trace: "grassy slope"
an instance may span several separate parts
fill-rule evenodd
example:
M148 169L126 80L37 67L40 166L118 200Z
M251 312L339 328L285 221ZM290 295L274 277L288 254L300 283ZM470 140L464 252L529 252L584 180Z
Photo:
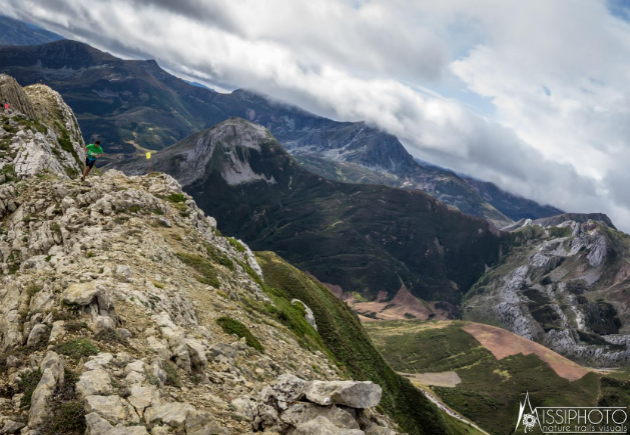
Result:
M463 381L454 388L432 387L433 391L440 396L446 404L493 434L509 434L513 431L519 404L525 393L529 391L533 406L589 406L604 405L611 406L622 402L624 407L630 394L630 382L590 373L579 380L572 382L558 376L549 366L534 355L515 355L498 360L471 335L460 329L466 323L457 321L444 328L410 329L407 333L401 329L402 321L371 323L366 325L368 331L373 338L375 344L393 368L399 371L412 373L456 371ZM418 323L409 321L409 326Z
M460 432L457 425L448 424L434 405L429 402L409 381L394 372L374 347L365 331L350 309L327 289L271 252L258 252L257 258L263 269L266 284L282 292L289 299L296 298L301 300L314 311L319 333L328 349L354 379L363 380L371 380L383 387L384 392L381 404L382 409L399 423L404 430L410 434L429 434L433 435L465 432Z

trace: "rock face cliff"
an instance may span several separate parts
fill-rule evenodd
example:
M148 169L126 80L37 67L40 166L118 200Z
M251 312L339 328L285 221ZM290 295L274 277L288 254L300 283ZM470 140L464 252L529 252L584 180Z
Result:
M109 435L122 434L244 434L261 431L283 434L395 434L390 421L373 410L382 397L381 387L373 383L348 380L346 373L332 362L332 355L322 343L304 304L293 304L267 288L258 262L244 243L220 235L213 218L206 216L173 178L162 173L130 178L114 170L80 183L71 178L81 167L63 146L64 132L76 154L82 157L72 115L59 97L44 87L38 86L25 90L40 121L12 111L6 112L2 140L9 143L2 166L15 166L0 188L0 433L19 433L32 435L73 434ZM55 127L38 129L46 121L52 121Z
M537 341L558 352L585 365L596 367L626 366L630 361L629 339L630 317L627 310L630 269L627 262L630 255L630 236L616 230L609 218L601 214L565 214L533 221L521 221L514 225L504 247L507 253L496 267L489 270L470 291L464 303L464 318L500 325L519 335Z

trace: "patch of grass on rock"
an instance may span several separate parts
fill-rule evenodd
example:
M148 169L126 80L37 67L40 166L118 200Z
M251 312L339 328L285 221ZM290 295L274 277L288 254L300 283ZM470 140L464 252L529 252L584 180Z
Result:
M264 347L249 330L245 325L238 321L229 317L225 316L216 320L217 324L219 324L226 333L231 334L236 334L240 338L245 337L247 345L258 350L264 354Z
M179 252L175 254L182 262L196 270L198 274L195 278L200 282L218 288L220 287L220 283L217 277L216 270L211 261L199 255Z
M99 350L92 342L87 339L81 338L70 341L63 343L57 346L57 350L62 354L70 357L76 360L80 359L82 357L87 357L98 354Z

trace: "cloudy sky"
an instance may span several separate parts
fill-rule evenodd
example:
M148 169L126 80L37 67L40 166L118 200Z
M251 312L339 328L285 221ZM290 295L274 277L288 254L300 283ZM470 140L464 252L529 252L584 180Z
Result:
M630 4L622 1L586 0L312 0L0 0L1 11L126 58L154 58L165 68L185 78L197 80L224 91L246 86L337 120L366 120L398 136L412 154L421 159L494 182L510 191L575 212L607 212L622 229L630 232Z

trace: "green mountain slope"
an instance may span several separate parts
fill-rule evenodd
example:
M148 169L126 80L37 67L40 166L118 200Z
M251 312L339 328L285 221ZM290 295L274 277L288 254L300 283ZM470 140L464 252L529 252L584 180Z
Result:
M528 391L533 406L627 406L623 402L630 392L630 383L614 378L628 376L622 372L606 375L589 371L534 343L513 334L481 325L458 321L450 322L426 322L395 321L391 322L372 322L364 325L376 346L394 370L405 373L421 387L432 391L443 400L445 404L478 424L493 435L506 435L514 433L520 403ZM435 386L437 377L435 373L455 373L459 380L455 386ZM476 327L485 335L477 337L465 329ZM509 354L497 357L493 352ZM412 376L419 373L425 376Z
M367 334L350 309L333 295L329 290L283 260L272 252L258 252L256 256L262 268L266 284L282 294L287 299L299 299L313 310L319 334L327 347L352 377L358 380L370 380L381 385L384 391L380 406L389 415L396 420L408 434L432 434L465 433L459 429L453 431L435 406L405 378L395 373L374 348Z
M311 273L323 282L340 286L344 293L357 293L369 301L385 294L385 300L391 299L405 287L415 296L428 300L442 300L456 305L468 287L498 258L500 235L484 220L467 216L450 208L420 191L399 189L378 185L345 184L327 180L302 168L264 128L241 119L233 118L210 129L196 134L157 154L152 161L153 169L169 173L179 180L200 206L218 219L220 231L240 237L257 250L273 250L298 267ZM133 159L116 166L129 174L143 173L149 169L146 160Z

